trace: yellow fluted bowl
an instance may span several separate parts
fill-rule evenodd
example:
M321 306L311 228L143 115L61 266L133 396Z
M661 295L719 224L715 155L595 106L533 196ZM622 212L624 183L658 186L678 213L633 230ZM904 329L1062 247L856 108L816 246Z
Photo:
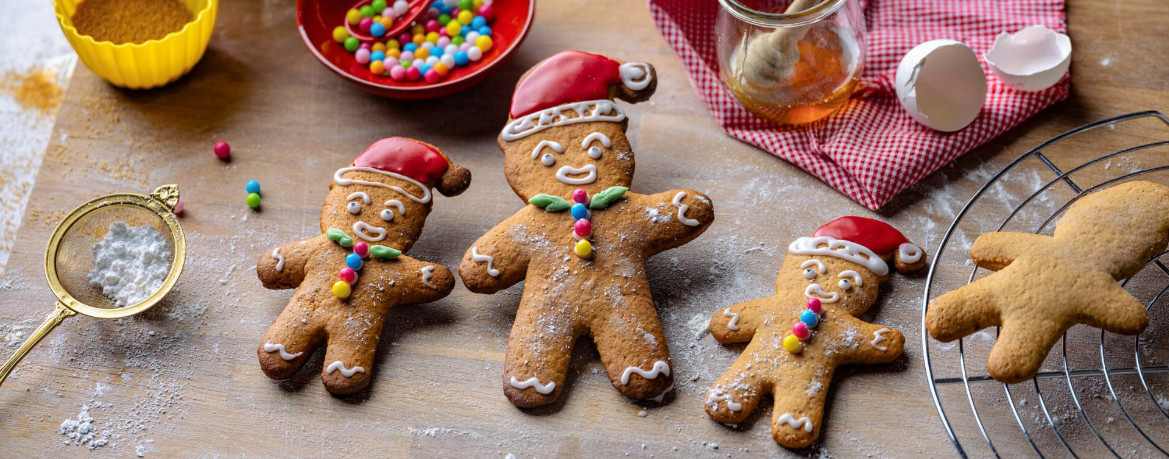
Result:
M82 62L92 71L113 85L134 89L148 89L168 84L189 72L203 56L214 28L219 0L179 0L194 14L194 19L178 31L170 33L161 39L137 43L116 44L108 41L98 41L89 36L80 34L73 25L71 17L82 0L54 0L54 9L61 29Z

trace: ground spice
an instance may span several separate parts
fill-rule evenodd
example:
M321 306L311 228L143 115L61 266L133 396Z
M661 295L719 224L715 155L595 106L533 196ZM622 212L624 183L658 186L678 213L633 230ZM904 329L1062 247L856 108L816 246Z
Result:
M109 41L117 44L128 43L141 43L154 39L160 39L173 32L181 30L183 26L193 20L193 15L179 0L85 0L79 4L72 18L73 25L81 34L89 36L99 41Z
M22 108L37 110L43 114L47 114L58 106L62 99L62 90L56 82L55 75L48 70L32 70L25 72L10 71L5 72L0 82L0 90L10 94Z

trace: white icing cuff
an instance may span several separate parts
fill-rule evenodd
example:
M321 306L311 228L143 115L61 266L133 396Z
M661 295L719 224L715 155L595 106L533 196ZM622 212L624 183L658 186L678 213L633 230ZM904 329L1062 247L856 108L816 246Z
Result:
M632 366L625 369L621 377L621 381L622 385L627 385L629 381L631 374L635 373L646 379L655 379L660 375L670 376L670 368L667 362L659 360L655 362L652 369L648 371L641 369L640 367Z

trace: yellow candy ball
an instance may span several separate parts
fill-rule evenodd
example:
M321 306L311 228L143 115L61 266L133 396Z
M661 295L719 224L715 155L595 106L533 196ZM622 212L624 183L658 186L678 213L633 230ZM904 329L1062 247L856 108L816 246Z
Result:
M431 43L437 43L439 36L437 32L429 32L426 36L426 41L430 42Z
M400 56L401 51L396 48L392 48L386 51L386 56L390 57L399 58Z
M385 64L381 61L371 61L370 64L370 71L376 75L380 75L384 74L385 70Z
M449 68L447 67L445 63L439 62L432 67L440 76L445 76L449 72Z
M332 35L334 40L339 43L344 42L349 36L348 32L344 26L338 26L333 30Z
M354 25L358 25L363 17L358 9L349 9L346 14L346 19L349 24Z
M397 39L392 39L388 42L387 43L387 47L390 49L400 49L401 45Z
M471 11L467 10L463 10L458 13L457 20L461 25L468 25L472 22L474 15Z
M338 281L332 285L332 290L335 296L341 299L347 299L351 294L351 288L349 284L343 281Z
M421 45L424 41L425 43L425 35L424 35L420 33L413 35L412 42L416 44Z
M589 258L593 251L591 243L586 239L581 239L575 246L575 251L577 255L583 258Z
M793 335L787 335L783 341L783 345L786 350L792 353L798 353L802 351L803 345L797 337Z
M414 53L414 54L416 58L425 60L430 54L428 49L424 48L418 48Z
M457 37L461 34L462 26L456 21L451 21L447 23L446 28L449 36L453 37Z
M423 34L425 33L425 29L423 25L417 24L415 24L411 29L411 33L414 35Z
M477 10L481 8L484 4L484 0L473 0L473 6L475 10Z
M476 45L481 51L486 52L493 46L493 42L490 36L483 35L479 37L476 41Z
M372 47L372 51L380 51L385 52L386 48L385 44L381 42L376 42Z

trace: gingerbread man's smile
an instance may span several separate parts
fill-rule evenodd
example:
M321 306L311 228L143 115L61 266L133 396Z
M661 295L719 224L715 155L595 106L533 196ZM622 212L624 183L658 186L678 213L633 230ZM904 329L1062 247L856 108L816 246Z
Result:
M595 182L597 175L597 166L590 164L580 168L574 168L570 166L564 166L559 169L556 174L556 178L563 183L571 185L585 185ZM587 174L583 177L575 178L570 176L580 175L581 174Z

